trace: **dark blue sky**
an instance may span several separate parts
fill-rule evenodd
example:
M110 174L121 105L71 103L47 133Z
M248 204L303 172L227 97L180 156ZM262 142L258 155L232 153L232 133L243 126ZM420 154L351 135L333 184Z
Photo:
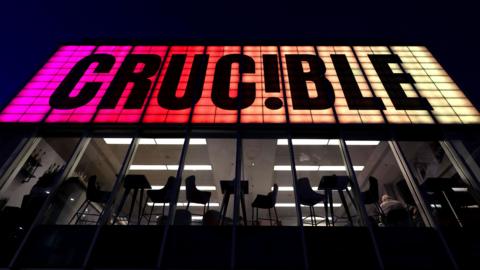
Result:
M452 0L448 3L411 1L356 1L352 3L345 1L310 1L296 0L283 3L279 1L178 1L139 0L133 1L118 0L114 1L86 0L81 1L26 0L22 1L4 1L0 6L0 46L1 50L0 71L0 106L4 105L30 78L40 68L59 45L66 43L86 42L90 41L150 43L244 43L253 42L278 43L282 41L294 44L318 42L323 43L361 44L380 43L413 43L427 45L440 62L476 105L480 108L480 95L477 90L480 71L480 58L476 39L479 35L480 16L475 5Z

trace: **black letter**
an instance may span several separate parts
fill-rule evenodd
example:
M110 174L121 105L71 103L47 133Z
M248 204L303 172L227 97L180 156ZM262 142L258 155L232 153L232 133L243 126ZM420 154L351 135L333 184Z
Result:
M115 76L102 99L98 107L101 108L115 108L120 98L128 83L132 82L134 84L124 107L126 109L137 109L142 107L152 84L151 80L149 78L155 74L158 70L161 62L160 56L153 54L133 54L127 56ZM136 67L139 63L143 63L144 67L141 72L136 73L134 72Z
M86 57L79 61L71 70L52 95L49 102L51 107L58 109L71 109L83 106L89 102L94 97L101 86L102 82L87 82L75 97L70 97L71 93L90 65L94 63L99 63L93 72L100 73L109 73L115 62L115 57L107 54L94 54Z
M335 98L334 92L331 84L324 76L326 69L322 60L318 57L314 55L286 55L286 61L290 85L290 89L292 97L292 104L294 109L325 109L330 108L333 106ZM315 83L318 96L315 98L310 98L308 92L307 81L311 81ZM305 72L302 66L302 62L307 62L310 68L310 72Z
M236 98L229 97L231 70L232 63L239 63L239 70L240 76L244 73L255 73L255 64L253 59L249 56L237 54L229 54L231 55L226 55L220 58L216 65L212 89L212 100L214 104L220 108L228 110L235 110L249 107L255 101L255 83L238 83L238 94Z
M407 73L393 73L388 64L391 63L401 64L401 59L396 55L368 55L389 96L396 109L401 110L433 110L427 99L422 97L407 97L400 84L405 83L414 84L415 82L412 76Z
M345 96L348 106L351 109L385 110L385 107L381 99L377 97L363 97L347 59L345 55L336 54L331 56L334 66Z
M201 96L206 73L209 56L205 54L201 55L195 55L184 95L180 98L176 97L176 93L186 59L186 55L182 54L172 55L171 59L160 89L158 96L158 102L161 107L173 110L177 110L189 108L195 104Z

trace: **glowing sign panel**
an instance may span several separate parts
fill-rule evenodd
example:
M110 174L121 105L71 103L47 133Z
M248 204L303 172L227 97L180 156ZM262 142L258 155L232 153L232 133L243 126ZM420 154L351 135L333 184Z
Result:
M346 124L480 124L480 114L425 47L417 46L63 46L56 53L8 105L0 114L0 122L37 123L184 123L190 122L195 123L285 123L288 116L291 123Z

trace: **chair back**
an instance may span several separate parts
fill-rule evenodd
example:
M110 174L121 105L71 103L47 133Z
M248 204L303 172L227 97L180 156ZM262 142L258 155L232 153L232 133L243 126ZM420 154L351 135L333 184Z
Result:
M91 175L88 181L86 194L87 200L94 201L96 200L99 189L97 187L96 175Z
M297 193L299 201L302 204L308 204L308 200L309 194L313 191L309 180L307 177L302 178L298 179L297 184Z
M372 201L377 202L379 201L379 194L378 181L375 177L371 176L369 178L369 189L368 191Z
M176 187L175 186L176 177L172 176L170 176L167 181L167 182L164 187L163 189L168 190L172 190Z
M274 184L273 188L273 192L272 190L268 195L270 198L273 205L275 205L277 199L278 191L278 185L276 184Z
M193 174L185 179L186 189L186 197L187 201L192 201L193 199L192 197L193 195L197 190L195 182L195 177Z

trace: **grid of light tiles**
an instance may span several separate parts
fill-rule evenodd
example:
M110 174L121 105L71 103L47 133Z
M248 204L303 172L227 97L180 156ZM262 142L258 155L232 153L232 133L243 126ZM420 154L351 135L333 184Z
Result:
M266 104L267 98L277 98L287 103L291 123L309 124L313 123L324 124L344 123L361 124L384 124L384 115L388 124L480 124L480 114L426 48L421 46L268 46L171 46L169 55L165 56L168 46L62 46L43 67L7 106L0 112L0 122L38 123L44 121L50 123L187 123L191 109L177 110L168 110L158 105L157 98L172 54L186 54L187 58L177 91L175 96L180 97L185 93L185 89L190 73L194 55L206 52L209 56L207 70L201 97L194 107L192 123L235 123L240 118L241 123L286 123L285 108L268 108ZM97 106L127 54L158 54L165 63L162 69L150 78L153 82L158 81L148 95L149 99L144 102L144 109L127 109L122 108L131 90L131 83L124 91L116 108L98 110ZM285 60L287 54L307 54L319 56L326 65L326 78L331 82L335 95L335 102L333 108L319 110L293 109L289 81L289 76ZM85 105L74 109L52 109L49 103L50 97L76 63L84 57L98 53L114 54L116 61L109 73L95 73L95 65L91 65L79 81L71 95L77 95L86 82L100 82L102 85L95 97ZM234 63L232 67L229 97L234 98L238 96L238 82L255 83L256 91L256 98L252 105L242 110L238 118L237 111L219 108L212 101L212 85L217 61L224 55L241 53L250 57L255 61L255 73L245 73L240 76L238 64ZM401 59L401 64L388 64L394 73L406 72L412 75L415 83L401 85L408 97L425 97L433 108L431 112L424 110L396 110L371 62L369 55L393 53ZM350 110L331 58L333 54L345 56L354 75L355 81L364 97L380 97L387 108L383 110ZM266 87L263 54L274 55L279 62L278 69L283 68L283 82L280 86L282 91L267 91ZM315 98L317 94L314 82L306 81L309 97ZM305 72L309 71L308 63L302 65ZM283 84L287 96L283 97Z

